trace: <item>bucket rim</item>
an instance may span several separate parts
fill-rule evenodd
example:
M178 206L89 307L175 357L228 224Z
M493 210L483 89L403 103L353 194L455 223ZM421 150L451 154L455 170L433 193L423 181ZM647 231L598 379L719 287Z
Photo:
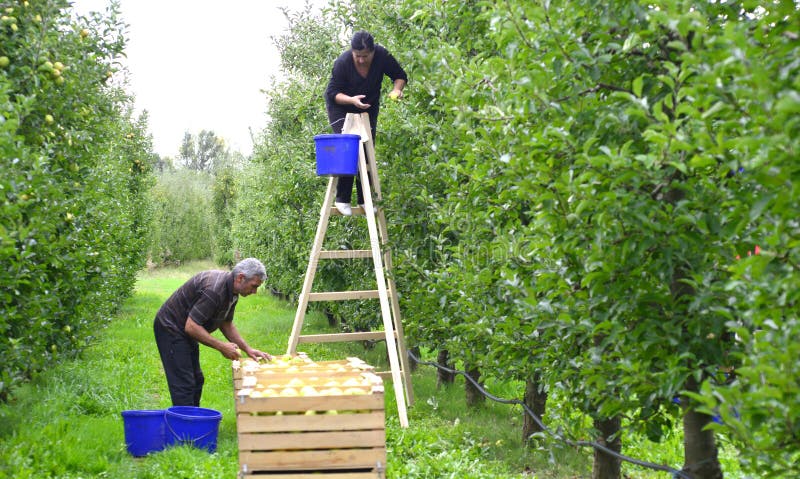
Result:
M222 417L221 412L213 409L193 406L174 406L167 409L165 414L168 415L177 416L183 418L205 418L209 419L213 418L218 419ZM199 414L190 414L191 411L201 413Z
M322 139L337 139L335 138L344 139L353 139L357 138L360 140L361 136L356 134L344 133L337 134L334 133L330 134L323 134L315 135L314 138L315 140Z
M144 410L124 410L120 412L123 417L134 416L147 416L164 415L166 410L164 409L148 409Z

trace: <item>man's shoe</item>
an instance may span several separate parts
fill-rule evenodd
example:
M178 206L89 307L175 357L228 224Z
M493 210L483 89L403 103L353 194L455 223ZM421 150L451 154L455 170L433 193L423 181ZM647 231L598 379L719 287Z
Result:
M347 216L351 216L352 214L352 209L350 203L339 202L335 202L335 206L336 208L342 215Z
M365 210L364 211L366 214L366 208L365 204L359 204L358 206ZM376 206L373 206L373 213L377 214L378 210Z

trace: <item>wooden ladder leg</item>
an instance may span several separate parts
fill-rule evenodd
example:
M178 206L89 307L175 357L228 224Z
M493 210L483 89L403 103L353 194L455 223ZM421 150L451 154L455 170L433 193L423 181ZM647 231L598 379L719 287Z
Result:
M298 307L295 318L287 349L287 353L292 355L296 354L305 314L306 310L308 306L309 298L318 264L320 252L323 244L329 221L331 208L335 197L336 186L338 181L338 177L330 177L320 214L320 218L315 236L314 242L309 257L309 261L302 289L298 301Z
M411 378L411 370L408 364L408 354L406 348L396 285L392 276L392 266L391 253L388 242L388 229L383 208L378 210L378 224L380 239L384 254L384 267L388 277L388 285L394 327L397 334L400 363L404 381L406 398L409 405L413 404L413 390ZM366 156L368 167L375 190L375 197L381 202L382 194L380 181L377 171L374 144L372 140L368 114L362 113L360 118L370 139L364 143L364 149Z
M401 374L401 367L399 363L397 344L395 338L395 330L391 313L387 288L387 283L384 272L379 236L373 207L373 203L366 162L366 156L363 148L359 148L359 170L365 202L365 215L367 220L371 247L376 278L378 285L380 303L390 365L401 427L406 428L408 424L405 396L406 389L404 379Z
M392 316L394 320L394 326L397 333L398 345L401 368L404 377L406 398L409 406L413 405L414 399L413 388L411 378L411 369L408 363L409 359L404 338L405 338L400 311L399 299L395 282L393 276L393 272L391 252L388 242L388 230L384 213L381 208L378 213L378 223L382 246L384 250L384 266L387 273L387 284L389 291L389 296L391 304Z

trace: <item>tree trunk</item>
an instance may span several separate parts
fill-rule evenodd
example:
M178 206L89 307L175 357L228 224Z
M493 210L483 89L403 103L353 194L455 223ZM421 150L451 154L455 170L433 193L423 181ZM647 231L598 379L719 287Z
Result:
M333 327L337 325L337 320L335 316L330 310L326 308L324 311L324 315L326 316L328 323L329 326Z
M455 378L455 374L445 371L441 369L437 369L437 389L444 385L449 385L453 383ZM437 357L437 364L450 368L452 368L449 362L449 352L446 350L439 350Z
M619 433L621 425L621 420L619 416L611 418L599 419L594 419L594 426L599 432L598 443L618 453L621 452L621 441ZM592 479L619 479L621 475L621 460L600 450L595 449L592 475Z
M411 373L415 372L418 368L418 363L411 356L409 353L407 359L407 364L409 365L409 369ZM421 353L419 347L413 347L408 349L408 352L413 354L416 358L421 358Z
M723 479L723 474L718 458L718 452L713 431L703 429L712 420L711 416L692 410L690 398L683 396L681 400L681 406L683 410L684 446L684 466L682 470L694 479ZM689 377L686 384L686 389L695 392L699 390L699 386L693 377Z
M465 386L466 404L468 407L473 408L477 407L485 403L486 396L470 381L466 380ZM478 383L482 388L483 384L480 380L481 374L477 368L470 367L466 369L467 376L468 375Z
M540 378L540 374L535 374L532 379L526 380L526 387L523 401L526 406L531 409L538 418L542 419L546 411L547 393L539 382ZM524 418L522 434L523 442L527 442L531 435L544 431L533 419L526 411Z

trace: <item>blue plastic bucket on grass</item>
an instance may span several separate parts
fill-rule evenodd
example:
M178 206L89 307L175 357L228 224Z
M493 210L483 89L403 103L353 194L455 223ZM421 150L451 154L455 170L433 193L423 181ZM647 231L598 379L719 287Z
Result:
M167 409L164 417L167 431L166 445L181 444L188 444L198 448L205 449L211 453L216 452L219 424L223 415L217 410L190 406L174 406Z
M322 176L343 176L356 175L358 171L358 161L361 135L349 134L323 134L314 136L316 153L317 171L317 175Z
M153 452L162 451L165 447L166 443L165 414L165 410L128 410L121 412L124 423L124 431L126 446L129 453L136 457L141 457Z

